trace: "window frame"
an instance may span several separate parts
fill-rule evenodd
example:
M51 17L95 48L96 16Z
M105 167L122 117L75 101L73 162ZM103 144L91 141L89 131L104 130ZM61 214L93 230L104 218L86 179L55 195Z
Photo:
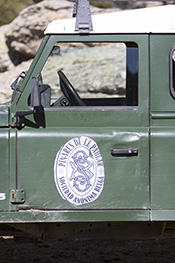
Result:
M101 100L119 100L117 101L122 100L126 102L122 105L117 104L115 105L106 105L109 103L99 105L95 105L77 106L70 106L62 107L58 106L50 107L44 107L45 109L50 110L55 110L53 109L60 110L84 109L90 109L88 108L95 109L124 109L132 109L132 110L138 107L139 105L139 76L139 48L138 44L134 41L121 41L115 40L110 41L103 40L105 41L98 41L88 40L86 41L72 41L73 44L74 43L84 43L88 42L97 43L122 43L126 45L126 97L122 98L114 98L87 98L87 100L100 101ZM133 83L130 88L128 84L130 82L127 79L130 78L129 75L128 67L129 63L128 55L129 49L133 48L134 47L137 52L137 57L135 61L137 64L136 82L133 90ZM54 43L56 44L67 43L72 43L68 41L58 41ZM132 99L132 103L130 103L126 101L128 100L131 102L131 98ZM47 61L47 59L44 64L43 69ZM42 73L43 68L40 72ZM133 98L135 95L135 99L133 99ZM86 100L86 99L83 98L83 100Z
M175 51L175 47L174 45L170 52L169 57L169 90L171 95L174 100L175 98L175 60L173 60L173 54Z

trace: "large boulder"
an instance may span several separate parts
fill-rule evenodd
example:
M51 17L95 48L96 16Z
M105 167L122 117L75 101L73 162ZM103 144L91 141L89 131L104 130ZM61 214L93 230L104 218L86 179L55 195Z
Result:
M8 29L8 25L4 25L6 26L1 26L0 29L0 73L5 72L9 67L11 63L10 59L8 55L8 48L6 44L5 33Z
M50 22L55 19L60 19L68 17L71 17L73 7L73 3L67 1L63 1L59 0L60 1L43 1L35 5L32 5L23 10L15 20L9 25L8 30L5 35L7 45L9 49L9 54L12 61L15 65L19 64L23 61L30 60L28 59L33 58L38 48L40 41L43 36L45 29Z

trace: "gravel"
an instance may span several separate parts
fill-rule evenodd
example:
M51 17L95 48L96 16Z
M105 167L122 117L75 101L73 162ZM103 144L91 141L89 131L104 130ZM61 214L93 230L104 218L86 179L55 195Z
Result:
M129 262L140 263L144 262L155 263L174 263L175 253L175 239L150 240L140 241L135 241L131 240L127 241L117 241L109 240L111 241L99 240L78 240L73 239L52 241L47 241L35 243L33 242L17 242L13 239L8 239L0 238L0 260L4 263L8 262L29 263L37 262L44 263L58 263L56 262L67 263L75 262L78 263L96 263Z

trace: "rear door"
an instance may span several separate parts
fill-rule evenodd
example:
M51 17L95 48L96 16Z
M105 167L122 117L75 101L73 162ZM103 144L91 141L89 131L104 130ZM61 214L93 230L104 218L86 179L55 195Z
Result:
M168 34L156 35L152 34L150 40L151 38L151 70L152 74L151 79L151 141L151 165L152 169L151 178L151 198L152 216L153 220L161 219L164 220L174 220L175 210L175 193L174 189L175 181L175 168L174 164L175 144L175 121L174 123L175 115L175 76L174 78L175 70L175 65L174 61L175 55L175 38L174 34Z
M17 169L17 188L25 190L25 202L18 207L24 208L53 209L65 209L70 210L79 208L84 209L136 209L147 210L149 206L149 147L148 138L149 134L148 103L148 40L146 35L118 35L70 36L51 36L43 50L41 55L29 71L30 79L18 103L18 110L23 110L30 106L31 77L37 77L42 93L42 109L38 110L35 116L26 116L25 127L17 131L17 148L18 152Z

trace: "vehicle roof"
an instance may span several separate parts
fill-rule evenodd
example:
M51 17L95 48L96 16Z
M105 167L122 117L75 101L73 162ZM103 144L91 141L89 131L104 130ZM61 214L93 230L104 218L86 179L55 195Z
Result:
M153 7L147 8L143 8L139 9L122 11L102 14L92 15L93 31L90 32L90 34L103 33L175 33L175 5L167 5L163 6ZM67 18L69 19L56 20L50 23L44 33L47 34L78 34L79 32L74 32L75 24L75 18Z

